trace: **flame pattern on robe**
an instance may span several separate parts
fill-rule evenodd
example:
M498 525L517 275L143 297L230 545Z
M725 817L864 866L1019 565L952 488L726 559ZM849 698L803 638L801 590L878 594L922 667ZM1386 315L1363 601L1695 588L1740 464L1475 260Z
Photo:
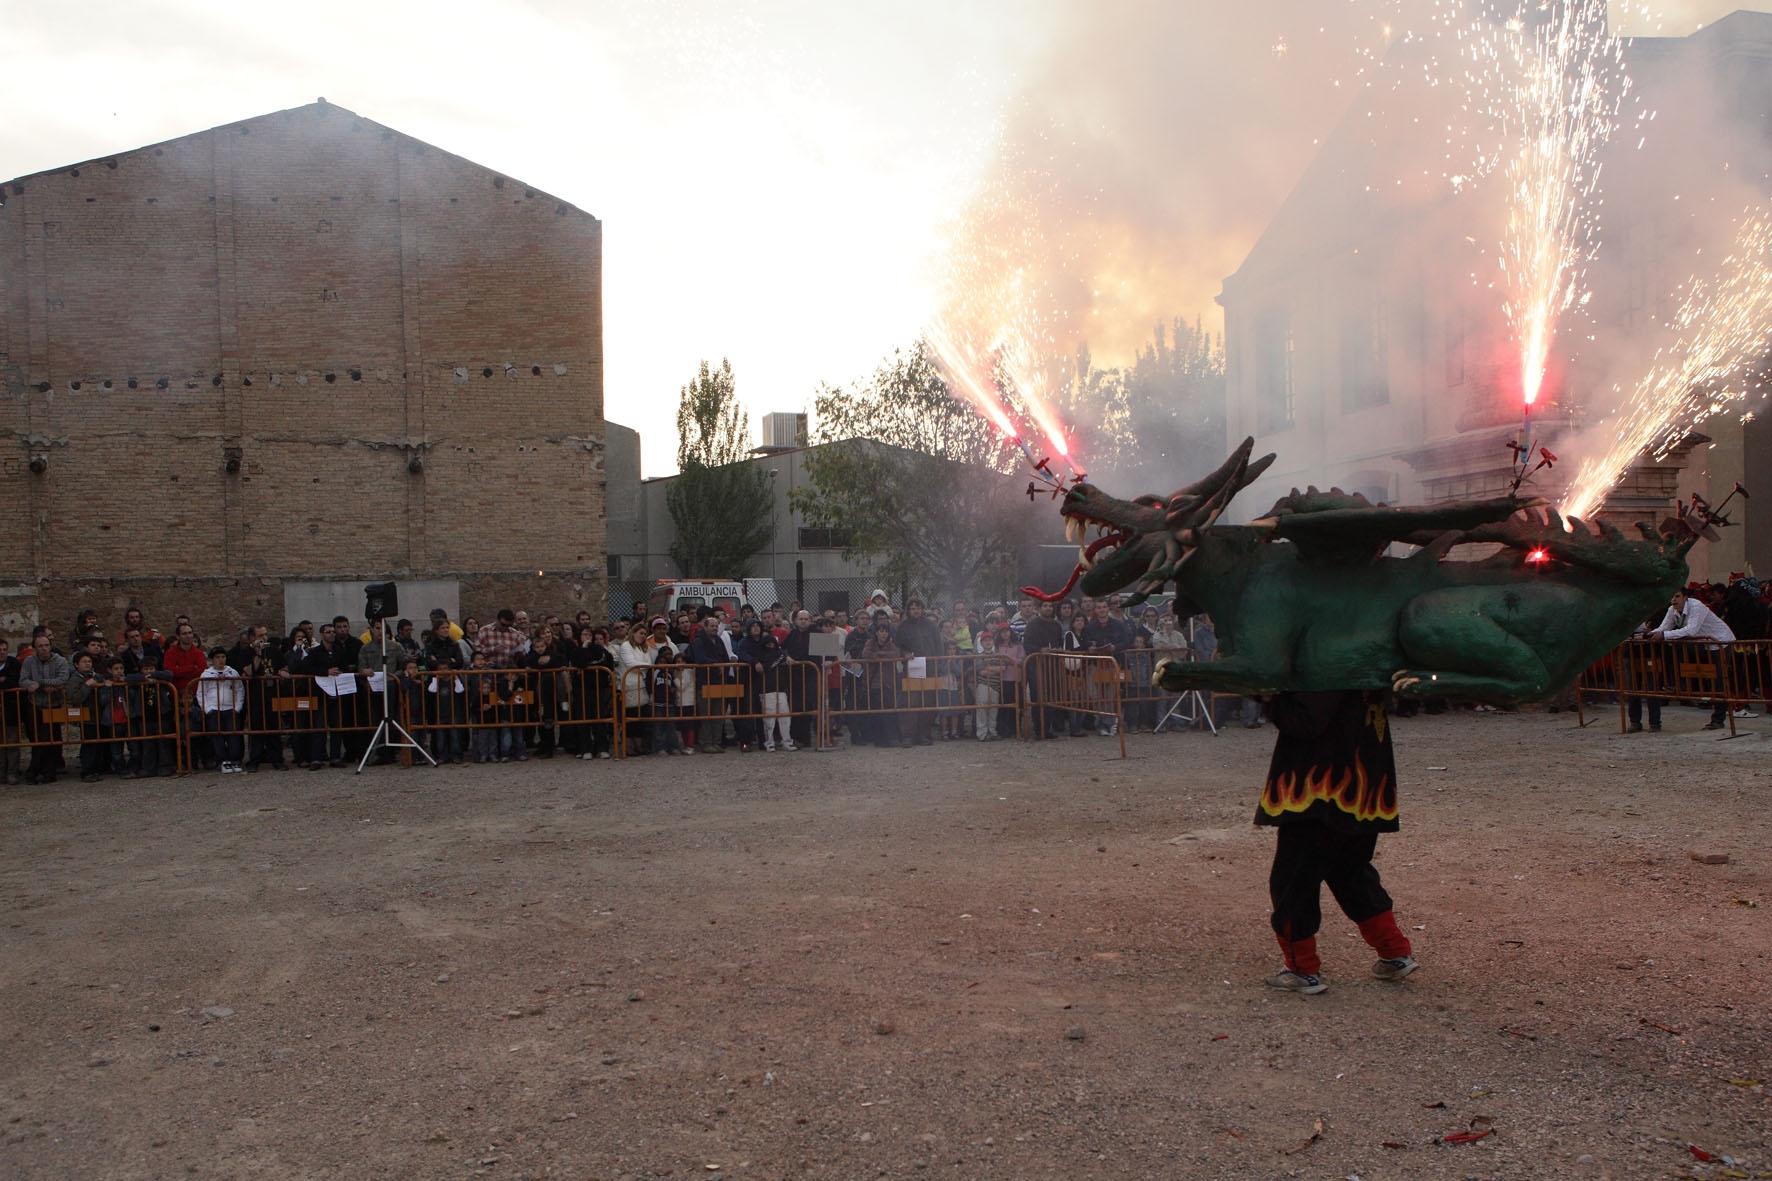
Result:
M1376 691L1280 693L1269 702L1269 712L1279 733L1255 817L1257 825L1316 823L1343 832L1398 831L1398 781L1383 693Z
M1357 761L1350 767L1343 767L1338 775L1327 769L1313 767L1303 773L1283 772L1270 778L1265 787L1260 802L1261 810L1273 818L1287 813L1303 813L1319 802L1326 802L1359 821L1394 820L1398 817L1396 785L1389 775L1370 776L1363 763Z

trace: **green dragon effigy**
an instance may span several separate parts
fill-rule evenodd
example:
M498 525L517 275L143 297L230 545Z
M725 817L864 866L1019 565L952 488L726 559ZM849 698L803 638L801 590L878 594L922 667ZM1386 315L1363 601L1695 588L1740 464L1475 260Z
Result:
M1338 491L1296 490L1246 527L1215 524L1233 497L1272 464L1273 454L1251 462L1253 439L1247 439L1215 473L1165 498L1148 495L1121 501L1082 481L1064 491L1060 509L1081 552L1071 583L1093 597L1135 587L1134 603L1174 583L1178 615L1207 611L1216 624L1220 658L1212 663L1163 662L1154 680L1168 692L1214 687L1246 694L1388 688L1405 697L1445 696L1508 705L1557 694L1687 582L1686 554L1698 536L1689 529L1654 531L1639 523L1644 540L1628 540L1618 528L1601 522L1598 535L1576 517L1565 522L1542 501L1515 496L1431 506L1390 507ZM1501 549L1479 561L1447 561L1448 550L1463 543L1498 543ZM1421 548L1401 558L1385 554L1398 541Z

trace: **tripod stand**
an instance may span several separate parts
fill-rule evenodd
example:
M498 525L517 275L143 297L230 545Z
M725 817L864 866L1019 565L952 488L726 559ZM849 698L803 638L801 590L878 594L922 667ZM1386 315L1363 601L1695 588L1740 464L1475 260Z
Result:
M1203 720L1215 737L1218 733L1210 700L1205 692L1196 689L1183 691L1158 722L1153 732L1161 731L1165 725L1173 721L1196 725ZM1187 640L1190 660L1195 659L1194 641L1195 635L1195 619L1189 618Z
M415 739L395 717L390 702L390 690L396 675L385 671L388 642L386 615L376 621L380 631L383 672L382 702L384 715L373 734L356 770L360 775L371 756L379 749L409 749L417 751L433 767L437 765L435 758Z

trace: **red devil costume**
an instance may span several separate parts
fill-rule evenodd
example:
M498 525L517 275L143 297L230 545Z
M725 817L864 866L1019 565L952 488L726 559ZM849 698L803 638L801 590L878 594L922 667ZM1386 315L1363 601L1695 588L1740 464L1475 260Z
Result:
M1254 823L1279 827L1270 883L1273 928L1284 955L1286 970L1266 981L1273 987L1308 993L1323 992L1315 936L1321 925L1320 890L1327 883L1338 904L1380 956L1373 973L1385 979L1400 979L1416 968L1410 943L1397 926L1389 897L1372 862L1379 832L1397 832L1396 772L1383 693L1371 691L1278 693L1267 708L1279 734Z

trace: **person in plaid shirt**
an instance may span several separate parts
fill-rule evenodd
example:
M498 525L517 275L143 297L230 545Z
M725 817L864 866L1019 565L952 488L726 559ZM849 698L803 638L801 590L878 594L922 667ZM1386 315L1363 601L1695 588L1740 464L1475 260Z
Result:
M527 636L515 626L515 613L508 608L499 611L495 622L479 628L476 639L476 650L485 654L487 668L511 668L517 663L516 657L527 647Z

